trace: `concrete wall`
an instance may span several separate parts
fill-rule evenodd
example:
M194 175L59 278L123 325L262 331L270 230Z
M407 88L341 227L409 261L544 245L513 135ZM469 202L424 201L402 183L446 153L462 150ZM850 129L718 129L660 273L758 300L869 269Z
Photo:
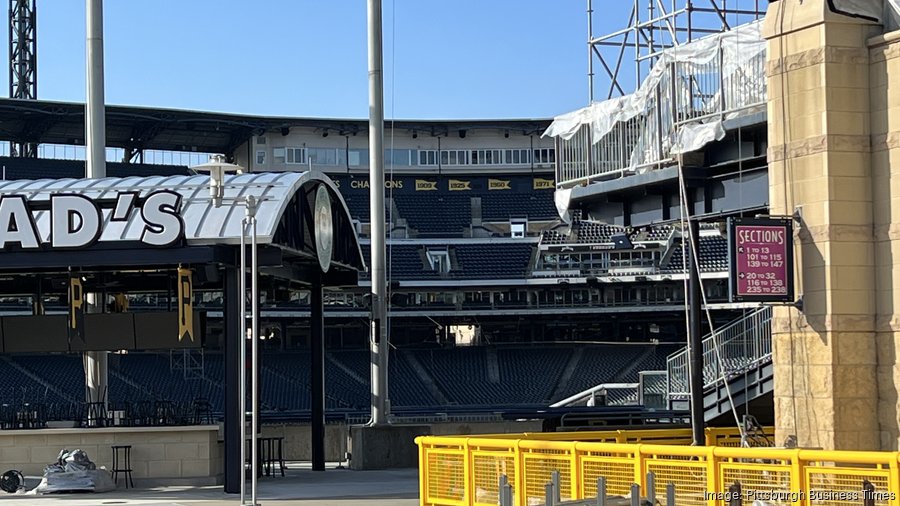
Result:
M869 94L873 182L875 255L876 269L876 337L877 365L876 374L879 398L877 419L880 427L881 449L898 450L900 443L900 401L897 396L900 385L900 364L898 364L900 323L900 212L900 92L897 88L900 81L900 31L869 39Z
M500 421L498 422L475 422L471 423L445 422L431 424L431 435L456 435L502 433L529 432L539 432L541 428L541 421ZM307 461L311 459L310 448L311 437L309 425L300 424L263 425L262 436L267 437L285 437L284 448L286 460ZM326 425L326 460L332 462L340 461L347 450L347 439L349 435L349 426L341 424Z
M112 467L112 445L132 445L131 462L134 480L149 479L170 483L214 484L222 478L223 458L217 426L190 426L186 427L168 427L69 429L14 430L0 431L0 460L4 469L17 469L28 475L42 475L45 465L55 462L61 449L83 449L97 466Z
M900 82L900 48L896 34L882 38L880 25L830 12L828 0L783 0L769 5L763 32L768 40L767 71L770 204L772 215L801 213L802 218L795 237L796 285L803 298L803 310L777 307L773 323L776 433L777 444L794 434L800 446L851 450L898 449L898 402L897 329L900 288L897 265L900 215L895 189L900 190L900 96L894 83Z

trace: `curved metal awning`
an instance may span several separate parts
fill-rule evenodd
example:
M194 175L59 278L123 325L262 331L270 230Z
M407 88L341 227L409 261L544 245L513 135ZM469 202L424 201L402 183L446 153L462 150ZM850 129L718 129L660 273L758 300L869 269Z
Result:
M318 261L313 213L318 188L325 188L330 199L333 244L332 265L341 270L365 270L363 258L347 206L333 182L321 172L256 173L226 176L223 182L224 191L221 206L216 207L210 195L208 175L17 181L0 181L0 263L4 254L22 255L32 251L36 255L48 250L63 249L68 246L52 228L67 223L74 235L83 225L81 216L62 218L66 206L54 204L56 197L67 196L81 204L87 199L96 206L98 215L97 236L73 249L92 250L145 250L141 253L146 259L155 249L235 246L240 244L242 220L246 211L244 203L251 196L256 199L257 242L264 247L280 249L286 257L312 264ZM147 234L159 232L160 238L166 233L146 210L150 204L150 196L167 193L160 200L162 212L179 215L182 225L177 241L156 244ZM11 218L17 207L24 207L29 213L36 241L22 241L22 236L10 235L29 225L20 216Z

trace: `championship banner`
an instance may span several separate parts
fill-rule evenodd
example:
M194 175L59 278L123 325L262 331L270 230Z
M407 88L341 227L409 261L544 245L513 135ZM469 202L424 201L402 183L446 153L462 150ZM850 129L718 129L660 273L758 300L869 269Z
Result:
M458 180L454 179L450 179L448 183L448 191L471 191L470 181Z
M550 179L538 178L533 178L533 189L537 190L544 189L554 189L555 185L554 180Z
M488 190L510 190L511 188L510 184L510 180L489 179L488 184Z
M178 322L179 326L178 333L178 339L180 343L186 337L194 342L193 329L192 290L192 271L189 269L180 268L177 270L178 282Z
M80 278L75 276L70 276L68 297L69 301L69 325L68 329L69 339L77 338L84 342L85 338L84 333L84 296L82 283Z
M436 181L432 181L417 179L415 185L415 191L434 191L438 190Z

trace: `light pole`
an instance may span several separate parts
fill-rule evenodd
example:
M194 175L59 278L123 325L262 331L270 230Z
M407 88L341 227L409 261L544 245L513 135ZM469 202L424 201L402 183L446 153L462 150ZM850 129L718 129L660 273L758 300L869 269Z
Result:
M228 200L233 204L244 204L245 214L241 222L238 287L239 299L239 336L240 342L239 357L241 373L239 378L240 440L240 460L241 464L240 489L241 506L248 505L257 506L258 446L258 409L259 401L258 338L259 334L258 319L259 314L257 221L256 216L259 200L251 195L246 197L238 197ZM219 208L224 201L225 175L230 172L243 173L243 167L235 164L227 163L222 155L213 155L207 163L192 167L196 172L208 172L210 176L209 184L210 196L215 208ZM247 437L246 419L249 414L251 419L250 450L250 470L251 474L250 503L246 503ZM246 408L248 381L246 371L247 351L247 331L249 329L251 370L249 386L251 390L251 407L248 413ZM247 327L247 247L248 237L250 245L250 328Z

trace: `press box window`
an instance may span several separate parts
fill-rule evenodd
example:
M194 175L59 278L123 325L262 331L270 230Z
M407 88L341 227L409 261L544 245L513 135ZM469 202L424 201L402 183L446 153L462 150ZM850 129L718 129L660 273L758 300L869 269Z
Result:
M510 224L511 238L525 238L527 231L527 220L511 220Z
M450 273L450 262L449 253L445 250L438 250L436 251L427 251L427 257L432 270L439 273Z
M256 150L256 156L255 163L258 165L265 165L266 161L266 151L262 150L258 150L257 152Z

